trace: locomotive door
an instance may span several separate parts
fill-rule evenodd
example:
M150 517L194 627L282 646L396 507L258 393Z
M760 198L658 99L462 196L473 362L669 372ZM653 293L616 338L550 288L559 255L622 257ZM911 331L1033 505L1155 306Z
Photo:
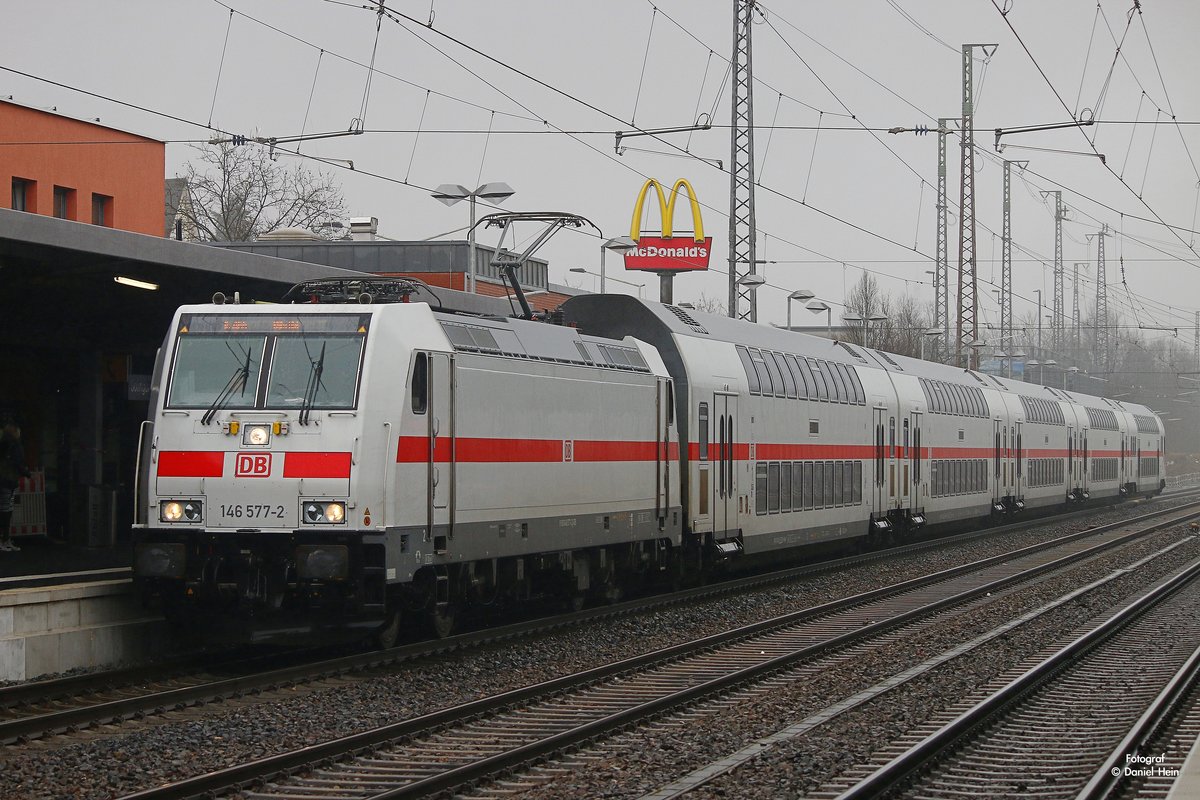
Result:
M716 539L727 538L732 531L735 536L738 526L737 489L734 454L736 437L734 422L737 410L737 395L714 393L713 404L713 415L716 450L714 462L715 474L712 484L713 534Z
M434 543L435 552L444 551L453 532L456 480L454 369L453 356L445 353L429 353L428 409L427 420L428 428L428 535Z

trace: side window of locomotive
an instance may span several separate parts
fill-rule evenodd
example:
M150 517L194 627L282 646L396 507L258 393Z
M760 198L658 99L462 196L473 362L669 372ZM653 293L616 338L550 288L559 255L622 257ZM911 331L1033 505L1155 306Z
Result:
M415 361L411 383L411 406L414 414L424 414L427 408L428 384L428 361L426 353L418 353Z
M760 384L758 375L748 351L746 347L738 345L736 349L746 374L749 389L752 394L758 394L760 391Z
M177 339L168 403L172 407L208 407L224 394L227 388L231 389L223 404L224 408L249 408L255 405L265 340L262 336L181 334Z
M708 461L709 429L709 411L707 403L703 402L699 404L698 417L698 427L699 459L702 461Z

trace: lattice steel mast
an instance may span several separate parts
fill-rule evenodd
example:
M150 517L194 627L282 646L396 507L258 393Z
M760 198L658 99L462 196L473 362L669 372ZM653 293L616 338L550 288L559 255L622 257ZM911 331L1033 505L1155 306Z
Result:
M1099 372L1106 373L1110 372L1111 360L1107 295L1104 238L1109 235L1107 225L1103 225L1098 235L1097 276L1096 299L1096 312L1095 361Z
M956 345L956 364L963 366L977 366L970 357L963 365L963 348L978 340L977 310L976 231L974 204L973 90L973 64L972 53L975 47L982 48L989 57L997 45L965 44L962 48L962 98L960 185L960 240L959 244L958 317Z
M946 140L948 133L949 118L938 118L937 244L934 279L935 301L935 329L943 330L943 335L935 340L934 353L934 361L945 361L943 354L949 348L950 334L948 295L947 177Z
M732 78L729 238L729 317L757 321L755 286L738 283L741 279L756 272L756 230L754 205L753 102L753 80L751 38L752 19L757 0L735 0Z
M1054 282L1051 335L1052 349L1055 356L1061 357L1063 348L1065 344L1064 329L1065 320L1064 305L1064 275L1062 245L1062 222L1065 216L1061 198L1061 190L1057 190L1050 192L1042 192L1043 196L1053 195L1055 199L1055 241Z
M1071 357L1072 362L1077 365L1080 360L1081 347L1080 314L1080 281L1079 277L1080 267L1087 265L1077 262L1073 263L1073 293Z
M1009 368L1007 374L1011 377L1011 356L1013 350L1012 289L1011 217L1011 172L1012 162L1005 160L1003 166L1003 207L1002 230L1002 268L1000 301L1001 323L1000 346L1010 354L1008 362Z

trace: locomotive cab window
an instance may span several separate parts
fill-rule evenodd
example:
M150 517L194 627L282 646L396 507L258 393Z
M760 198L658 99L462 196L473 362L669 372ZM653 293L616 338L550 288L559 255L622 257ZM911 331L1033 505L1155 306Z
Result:
M365 340L371 316L356 314L323 315L315 314L193 314L180 317L167 397L168 406L176 408L242 409L254 408L297 409L350 409L355 408Z

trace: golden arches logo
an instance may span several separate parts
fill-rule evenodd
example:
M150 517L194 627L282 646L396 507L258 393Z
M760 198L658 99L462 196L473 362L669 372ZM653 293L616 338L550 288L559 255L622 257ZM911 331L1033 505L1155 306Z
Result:
M663 187L656 179L652 178L647 180L637 195L632 221L630 237L636 241L642 239L641 222L647 193L653 187L657 195L662 223L662 239L671 239L673 235L673 225L675 204L681 188L685 191L689 199L694 227L693 238L696 243L703 243L705 240L700 206L693 188L686 179L677 179L668 196L664 191Z

